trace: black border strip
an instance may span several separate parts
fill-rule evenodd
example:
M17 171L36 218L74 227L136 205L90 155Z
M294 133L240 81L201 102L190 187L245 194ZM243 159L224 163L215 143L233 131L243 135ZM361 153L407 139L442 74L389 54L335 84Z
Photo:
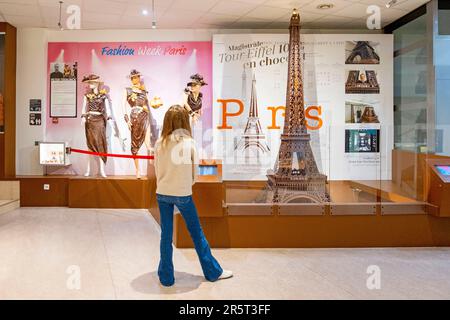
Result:
M446 0L439 0L438 5L438 9L441 10L450 10L450 1Z

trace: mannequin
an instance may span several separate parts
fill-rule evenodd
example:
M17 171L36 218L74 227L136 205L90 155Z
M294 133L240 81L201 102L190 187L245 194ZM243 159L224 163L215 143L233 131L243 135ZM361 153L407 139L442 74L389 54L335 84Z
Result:
M140 73L136 70L132 70L129 75L131 82L131 86L126 88L124 93L123 104L124 118L131 133L131 153L136 156L144 143L149 155L153 154L153 146L157 136L156 129L153 124L154 122L149 106L156 109L162 106L161 98L155 97L150 104L147 96L148 92L142 82ZM138 159L134 159L137 180L141 178L140 174L139 161ZM129 115L127 109L131 109Z
M201 88L208 84L203 80L203 76L199 74L195 74L190 77L191 81L187 85L187 87L184 92L183 99L183 104L184 108L188 111L191 117L191 125L195 125L200 119L201 115L202 101L203 95L201 92Z
M187 111L189 112L193 138L198 142L201 142L202 136L201 118L202 112L202 103L203 95L200 88L208 84L203 80L203 76L199 74L195 74L190 77L191 81L187 85L186 89L184 91L182 104Z
M112 120L111 113L111 103L108 97L106 90L100 88L102 83L97 75L91 74L84 77L82 82L89 85L89 89L84 96L82 114L82 123L85 127L86 141L89 150L93 152L107 153L108 147L106 137L106 128L108 120ZM99 173L101 177L106 178L105 167L107 160L106 156L99 157L95 156L89 156L87 168L86 172L84 176L87 177L91 175L91 160L95 159L98 161Z

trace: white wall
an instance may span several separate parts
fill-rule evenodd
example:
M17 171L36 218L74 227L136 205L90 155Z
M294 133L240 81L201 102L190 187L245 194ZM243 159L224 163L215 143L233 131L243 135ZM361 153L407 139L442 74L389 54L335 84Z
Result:
M47 32L45 29L18 29L17 38L17 71L16 104L16 175L40 175L43 173L42 168L39 164L38 148L34 145L36 141L40 141L44 140L45 118L45 109L47 96L46 91ZM42 117L43 122L41 126L29 126L29 99L42 99L42 104L43 108Z
M164 30L159 29L155 30L150 29L142 30L71 30L63 31L46 29L26 28L19 28L17 43L17 96L16 100L17 108L16 175L43 175L43 168L38 163L38 148L34 146L35 141L44 141L47 98L46 90L47 86L46 77L47 55L47 42L82 42L159 41L211 41L214 34L220 33L224 34L255 33L287 33L288 30L279 29L273 30L261 29L257 30L247 29L204 29L198 30L194 29ZM29 126L29 99L42 99L42 126ZM380 33L380 31L360 30L305 30L301 32L308 33Z

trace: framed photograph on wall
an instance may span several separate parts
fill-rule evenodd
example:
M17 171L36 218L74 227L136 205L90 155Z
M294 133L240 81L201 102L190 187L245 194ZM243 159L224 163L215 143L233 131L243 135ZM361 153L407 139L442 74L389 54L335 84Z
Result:
M50 79L50 118L77 118L77 62L73 63L63 63L55 62L50 64L49 81Z
M346 129L345 132L345 153L376 153L380 152L380 129Z

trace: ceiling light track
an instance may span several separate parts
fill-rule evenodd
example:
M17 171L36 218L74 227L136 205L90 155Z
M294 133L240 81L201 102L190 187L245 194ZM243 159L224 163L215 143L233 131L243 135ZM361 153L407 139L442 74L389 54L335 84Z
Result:
M61 18L62 20L62 7L63 1L59 1L59 19L58 26L61 31L65 30L64 29L62 25Z
M390 0L390 1L386 3L386 8L390 8L397 4L397 0Z
M156 29L157 25L156 26L156 21L155 4L155 0L152 0L152 29Z

